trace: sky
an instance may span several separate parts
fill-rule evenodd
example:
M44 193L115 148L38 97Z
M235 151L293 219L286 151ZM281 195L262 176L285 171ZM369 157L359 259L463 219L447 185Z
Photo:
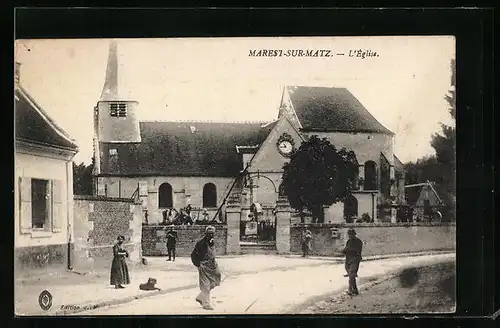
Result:
M128 39L117 39L120 89L125 97L139 102L138 116L141 121L215 121L219 122L250 121L270 121L276 119L283 89L287 85L345 87L385 126L395 133L395 153L405 163L435 153L430 144L432 134L441 131L440 122L453 125L444 96L452 88L450 62L455 56L455 39L451 36L386 36L381 37L296 37L240 38ZM15 60L21 63L20 83L51 117L76 140L80 150L73 161L89 164L92 156L93 109L100 97L104 82L110 39L53 39L49 40L17 40L15 46ZM332 54L344 52L345 56L319 57L251 57L248 52L253 49L273 49L286 51L295 49L330 50ZM348 57L349 51L358 49L376 52L378 57Z

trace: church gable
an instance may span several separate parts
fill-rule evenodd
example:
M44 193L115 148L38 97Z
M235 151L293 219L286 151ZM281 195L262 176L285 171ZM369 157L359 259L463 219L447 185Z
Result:
M294 127L299 131L302 127L297 115L294 109L292 102L290 98L289 88L285 87L283 91L282 97L279 110L278 119L279 119L286 116L287 118Z
M285 140L285 146L289 140L295 149L299 148L303 140L303 138L293 126L291 122L285 116L278 120L278 121L257 152L252 160L250 169L251 171L274 172L281 172L283 167L286 162L289 162L289 158L286 153L287 149L280 150L280 142Z

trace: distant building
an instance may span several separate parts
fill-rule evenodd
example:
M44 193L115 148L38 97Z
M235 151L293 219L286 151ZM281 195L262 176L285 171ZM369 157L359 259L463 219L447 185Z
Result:
M413 212L416 217L421 219L428 215L432 215L433 212L437 211L444 206L444 202L440 198L433 185L431 182L427 181L428 182L422 183L409 185L405 186L406 191L405 192L407 204L412 208L413 208Z
M73 203L73 181L72 160L78 150L76 143L47 114L19 84L19 72L20 64L16 63L15 78L15 204L15 265L16 269L50 266L68 266L68 250L72 247L71 242Z
M404 200L404 177L403 166L394 153L394 134L377 121L346 88L292 86L284 88L277 118L273 122L235 123L193 122L140 122L137 117L140 107L138 102L121 95L118 81L117 44L111 42L105 83L101 97L94 109L94 121L95 193L100 196L117 197L131 197L137 195L142 201L150 223L161 222L164 209L185 207L190 203L194 208L205 209L211 214L215 213L231 190L232 196L241 199L244 213L249 214L251 204L259 202L264 212L275 206L281 189L282 166L289 160L289 154L311 135L317 135L328 138L337 148L345 147L354 151L360 164L359 188L344 204L335 204L326 210L331 221L342 221L345 216L360 216L364 213L376 218L376 208L379 203ZM246 167L248 174L245 180L233 186L234 181Z

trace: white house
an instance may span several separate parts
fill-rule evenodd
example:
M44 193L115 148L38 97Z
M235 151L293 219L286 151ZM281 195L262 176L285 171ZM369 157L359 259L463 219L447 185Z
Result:
M78 146L47 114L19 84L19 70L20 64L16 63L15 86L15 209L15 269L20 270L38 267L57 266L66 267L71 266L73 206L72 160L78 150Z

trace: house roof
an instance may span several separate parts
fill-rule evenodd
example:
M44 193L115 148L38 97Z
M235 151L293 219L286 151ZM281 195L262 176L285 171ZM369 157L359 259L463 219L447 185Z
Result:
M406 202L411 205L415 205L417 202L424 187L422 186L414 186L416 187L406 188L405 191Z
M141 138L141 143L101 143L102 155L101 163L101 175L155 175L178 176L236 176L242 169L242 162L241 155L237 151L236 146L249 146L260 145L275 126L276 122L264 125L260 123L225 123L203 122L140 122ZM108 155L111 148L116 149L117 155L109 159Z
M375 119L365 107L346 88L320 87L295 86L293 87L287 87L289 96L298 118L304 130L332 132L372 132L379 133L394 134Z
M427 189L428 191L429 192L433 194L438 203L442 203L442 202L439 196L436 191L432 186L433 185L429 185L421 184L423 185L411 186L406 186L405 189L405 195L407 203L411 205L415 205L424 191Z
M17 140L21 140L63 148L66 148L74 151L78 151L78 146L74 140L60 127L51 119L48 115L22 87L18 86L15 90L15 136Z

